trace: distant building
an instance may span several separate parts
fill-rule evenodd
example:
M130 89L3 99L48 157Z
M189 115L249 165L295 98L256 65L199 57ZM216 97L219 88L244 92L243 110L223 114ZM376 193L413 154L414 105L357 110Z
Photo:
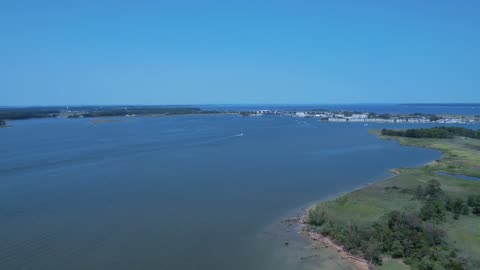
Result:
M368 115L366 114L354 114L350 117L352 118L359 119L364 119L368 118Z
M343 118L328 118L328 121L335 122L347 122L347 119Z
M348 122L364 122L367 120L364 118L358 118L350 117L349 119L348 117Z

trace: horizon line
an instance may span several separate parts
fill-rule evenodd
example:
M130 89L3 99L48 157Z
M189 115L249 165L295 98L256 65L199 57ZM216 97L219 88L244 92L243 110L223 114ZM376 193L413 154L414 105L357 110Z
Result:
M373 102L369 103L361 102L357 103L353 102L346 102L344 103L208 103L164 104L94 104L72 104L28 105L0 105L0 108L21 108L44 107L106 107L125 106L154 107L158 106L165 107L178 107L211 106L314 106L323 105L327 106L342 105L378 105L411 106L460 106L476 106L480 105L480 102L410 102L406 103L382 102Z

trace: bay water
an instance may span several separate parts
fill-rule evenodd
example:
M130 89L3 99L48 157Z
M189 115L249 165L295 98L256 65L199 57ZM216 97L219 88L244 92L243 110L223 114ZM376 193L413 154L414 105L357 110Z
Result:
M307 248L311 243L296 232L283 226L280 221L304 206L389 176L388 170L397 167L419 166L440 157L440 153L433 150L400 146L397 142L379 139L367 131L392 125L320 122L316 119L292 118L279 116L243 117L232 115L116 118L101 122L90 119L52 119L13 121L10 127L0 129L0 269L32 269L36 270L93 269L111 270L156 269L182 270L191 269L279 269L314 269L329 260L335 261L336 255L326 250L316 250L326 256L318 256L315 263L301 258L315 250ZM331 263L332 269L348 269L347 265Z

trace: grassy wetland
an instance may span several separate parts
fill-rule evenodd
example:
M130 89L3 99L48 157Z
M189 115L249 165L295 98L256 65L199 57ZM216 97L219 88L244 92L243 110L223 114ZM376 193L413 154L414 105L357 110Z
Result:
M442 158L419 168L400 168L391 171L395 176L341 196L333 200L320 203L310 210L307 217L308 230L328 238L355 256L363 257L373 268L386 269L478 269L480 264L480 181L462 180L461 175L480 177L480 140L461 136L453 136L449 138L415 138L399 136L385 136L379 131L373 131L383 139L394 139L407 146L426 147L440 150L443 154ZM439 174L446 173L453 175Z

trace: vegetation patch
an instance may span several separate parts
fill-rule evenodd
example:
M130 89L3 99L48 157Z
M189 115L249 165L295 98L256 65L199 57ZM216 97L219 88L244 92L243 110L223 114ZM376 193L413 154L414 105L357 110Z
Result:
M60 110L53 108L52 109L46 108L35 108L0 108L0 119L15 120L20 120L34 118L41 118L56 117L60 114Z
M480 139L480 130L475 130L458 127L435 127L431 128L413 129L402 130L382 129L381 133L385 136L395 136L415 138L452 138L456 136L462 136L464 137Z
M308 217L309 229L331 238L352 254L363 257L373 265L382 269L466 269L480 269L480 182L436 174L442 172L479 176L480 153L477 149L480 144L480 140L456 136L447 139L431 138L390 137L382 137L399 139L402 144L440 149L444 154L442 158L421 168L406 168L398 169L398 176L368 186L331 201L320 203L310 210Z

